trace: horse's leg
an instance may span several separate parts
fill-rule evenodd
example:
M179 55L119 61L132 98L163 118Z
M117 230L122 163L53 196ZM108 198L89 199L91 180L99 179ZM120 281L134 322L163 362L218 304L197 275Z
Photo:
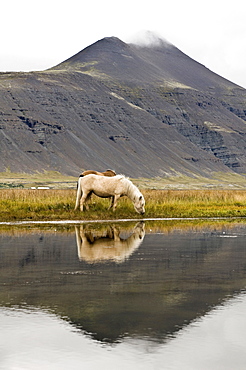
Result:
M75 230L76 236L77 247L78 255L79 259L81 259L81 254L83 239L83 237L81 237L81 232L83 232L83 226L75 226Z
M89 205L88 204L91 199L92 193L89 193L85 201L86 210L89 210Z
M120 197L120 195L116 195L112 198L114 198L113 205L113 211L117 210L116 209L117 204L118 200Z
M75 226L76 241L78 250L78 254L80 254L80 249L82 244L82 240L80 234L80 228L79 226Z
M81 198L80 206L80 210L83 211L84 209L84 204L86 208L88 211L89 209L89 205L88 207L87 200L89 194L90 196L90 193L85 191L84 191Z
M111 199L110 205L108 209L111 209L113 207L114 201L114 196L112 196Z
M121 241L120 237L120 233L119 229L117 229L114 225L113 229L114 233L114 241L120 242Z

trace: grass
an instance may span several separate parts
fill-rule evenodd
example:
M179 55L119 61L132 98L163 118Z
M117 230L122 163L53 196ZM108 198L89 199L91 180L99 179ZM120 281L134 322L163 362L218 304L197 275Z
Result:
M148 211L152 216L161 214L161 217L238 217L238 216L242 217L246 215L246 190L177 190L179 191L171 190L161 191L145 190L145 196L148 201Z
M151 178L139 178L134 180L135 185L139 186L143 188L160 189L174 189L178 190L189 189L225 189L229 190L233 189L238 190L236 189L246 190L246 180L244 175L233 173L213 173L211 177L207 177L195 176L191 177L180 174L177 174L177 176L171 176Z
M54 220L78 220L131 219L142 218L140 215L135 212L132 202L127 197L120 198L116 212L107 209L109 204L109 199L103 199L93 196L90 205L90 210L84 212L74 211L76 193L76 189L53 189L43 190L19 189L0 189L0 221L43 220L53 221ZM184 217L184 218L195 217L246 217L246 190L161 190L141 189L146 201L146 212L143 218L171 218Z
M231 173L218 173L212 173L210 177L192 176L187 176L180 174L173 176L169 175L169 176L150 178L141 178L133 179L134 184L143 189L157 189L161 190L170 189L176 190L191 189L215 189L246 190L246 176L241 174ZM15 173L7 170L4 172L0 172L0 188L22 188L29 189L33 187L45 186L51 189L76 189L76 186L79 174L75 177L62 174L56 171L47 171L31 173Z
M67 176L68 175L63 175L56 171L50 171L38 172L30 174L24 173L16 173L9 171L0 172L0 188L14 188L12 187L26 188L30 189L31 187L46 186L57 189L72 188L76 188L77 177Z

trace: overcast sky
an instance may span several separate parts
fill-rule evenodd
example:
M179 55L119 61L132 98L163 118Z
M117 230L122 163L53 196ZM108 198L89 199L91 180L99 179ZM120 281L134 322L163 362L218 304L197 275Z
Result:
M0 57L0 71L20 71L43 70L51 67L65 60L96 41L105 37L115 36L126 42L130 42L132 37L145 30L154 32L176 46L185 53L211 70L237 84L246 88L246 44L245 0L235 0L231 2L220 0L208 0L204 1L190 0L126 0L119 2L112 0L72 0L68 1L54 0L2 0L0 30L1 38Z

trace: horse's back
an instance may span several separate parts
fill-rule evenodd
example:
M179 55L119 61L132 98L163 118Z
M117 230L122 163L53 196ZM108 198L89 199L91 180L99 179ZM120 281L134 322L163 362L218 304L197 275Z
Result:
M105 191L105 193L112 194L118 189L122 189L123 187L122 181L125 177L122 175L117 175L112 177L102 176L94 174L90 174L80 178L82 188L85 187L89 190L94 191L100 190L101 191Z
M116 176L116 172L114 170L108 169L107 170L103 172L99 172L94 170L86 170L81 173L79 177L82 177L87 176L91 174L93 174L101 176L111 177Z
M83 182L92 181L92 180L96 182L107 183L113 183L121 181L122 179L126 179L124 175L105 176L102 176L94 173L90 173L85 176L83 176Z
M104 176L111 177L112 177L116 176L116 172L114 170L108 169L104 172L102 172Z
M87 171L83 171L80 175L79 177L82 177L87 176L91 174L98 174L97 171L91 170L85 170Z

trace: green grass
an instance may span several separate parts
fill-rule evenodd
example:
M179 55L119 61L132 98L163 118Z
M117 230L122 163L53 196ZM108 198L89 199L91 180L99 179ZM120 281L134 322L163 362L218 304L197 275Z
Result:
M9 171L0 172L0 188L14 188L12 187L26 188L30 189L31 187L46 186L57 189L62 188L62 189L67 188L76 188L77 177L63 175L56 171L50 171L36 172L31 174L23 173L16 173Z
M120 198L116 211L108 210L109 203L109 199L103 199L93 196L90 205L90 210L82 212L74 210L76 194L76 189L56 190L52 189L44 190L14 189L0 189L0 221L29 220L88 220L121 219L142 218L134 209L132 202L126 197ZM157 190L143 189L142 192L145 197L146 203L146 212L143 218L172 218L182 217L186 218L193 217L246 217L246 190Z
M177 190L192 189L215 189L246 190L246 180L245 175L233 173L212 173L210 177L192 176L187 176L180 174L173 176L170 175L162 177L148 178L140 178L132 179L135 185L143 189ZM28 189L32 187L46 186L52 189L76 189L79 172L77 176L70 176L62 174L56 171L47 171L31 173L15 173L7 170L4 172L0 172L0 188L11 188L16 187Z

